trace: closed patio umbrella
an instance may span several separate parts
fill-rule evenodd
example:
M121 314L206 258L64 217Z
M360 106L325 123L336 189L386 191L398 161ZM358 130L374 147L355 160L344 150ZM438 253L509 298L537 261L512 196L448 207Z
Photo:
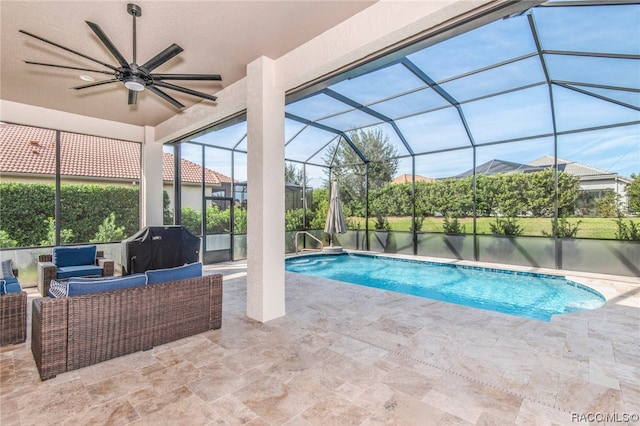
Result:
M340 201L340 195L337 181L333 181L332 185L330 201L327 219L325 225L324 232L328 233L330 238L330 246L333 247L333 234L337 233L341 234L347 231L343 212Z

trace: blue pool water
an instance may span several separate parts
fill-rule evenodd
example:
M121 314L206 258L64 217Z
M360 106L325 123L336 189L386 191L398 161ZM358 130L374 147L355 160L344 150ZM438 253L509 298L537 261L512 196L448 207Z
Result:
M299 273L357 284L478 308L540 320L549 321L552 315L599 308L605 301L605 297L594 290L561 277L541 274L500 270L367 255L342 254L340 255L319 255L290 258L286 260L286 271Z

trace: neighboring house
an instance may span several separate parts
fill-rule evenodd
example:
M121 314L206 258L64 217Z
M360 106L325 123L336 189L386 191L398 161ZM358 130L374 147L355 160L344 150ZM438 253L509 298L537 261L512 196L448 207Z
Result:
M587 200L595 200L601 197L605 191L612 191L617 194L622 205L627 206L628 204L627 188L631 183L633 179L621 175L592 167L587 165L558 158L558 169L579 177L580 181L580 188L583 192ZM529 163L529 165L539 167L553 167L554 163L554 157L547 155Z
M123 186L139 185L140 175L140 144L131 142L72 133L60 132L61 161L60 168L63 183L88 184L105 184ZM47 129L0 123L0 179L4 182L45 183L54 183L55 171L55 132ZM182 188L182 206L200 209L202 202L202 185L203 167L182 158L181 162ZM205 167L204 171L206 195L224 191L225 196L231 195L231 178ZM167 192L173 206L173 196L174 162L172 153L164 153L162 165L164 188Z
M589 204L602 196L605 191L612 191L618 195L620 203L624 206L628 205L628 200L626 191L631 182L630 178L618 174L605 171L594 167L571 161L558 158L558 170L566 172L579 178L580 189L585 197L587 204ZM554 156L546 155L542 157L525 164L496 159L491 160L476 167L477 174L490 175L519 172L527 173L554 167ZM473 168L461 174L454 176L459 178L471 176L473 173Z

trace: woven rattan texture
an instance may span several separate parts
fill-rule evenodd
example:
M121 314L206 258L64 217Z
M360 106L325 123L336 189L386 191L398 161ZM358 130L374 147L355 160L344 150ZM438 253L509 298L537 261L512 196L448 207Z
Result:
M32 350L42 381L54 377L58 374L91 365L137 351L148 350L155 346L221 327L222 303L222 275L217 274L183 280L65 298L52 299L47 297L34 300L32 326Z
M15 293L11 293L0 295L0 345L4 345L21 343L26 340L27 320L27 293L23 291Z
M52 263L52 254L46 254L44 255L39 255L38 260L38 281L37 283L39 292L44 296L47 297L51 281L57 279L57 270L55 264ZM102 276L113 276L115 267L114 264L114 260L105 258L103 251L96 251L96 265L102 267Z

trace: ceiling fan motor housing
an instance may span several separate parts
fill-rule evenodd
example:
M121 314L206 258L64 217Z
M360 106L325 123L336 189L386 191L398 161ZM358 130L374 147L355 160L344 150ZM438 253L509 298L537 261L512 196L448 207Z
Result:
M131 15L135 17L139 17L142 15L141 8L141 7L135 4L131 3L130 3L128 4L127 5L127 12Z

